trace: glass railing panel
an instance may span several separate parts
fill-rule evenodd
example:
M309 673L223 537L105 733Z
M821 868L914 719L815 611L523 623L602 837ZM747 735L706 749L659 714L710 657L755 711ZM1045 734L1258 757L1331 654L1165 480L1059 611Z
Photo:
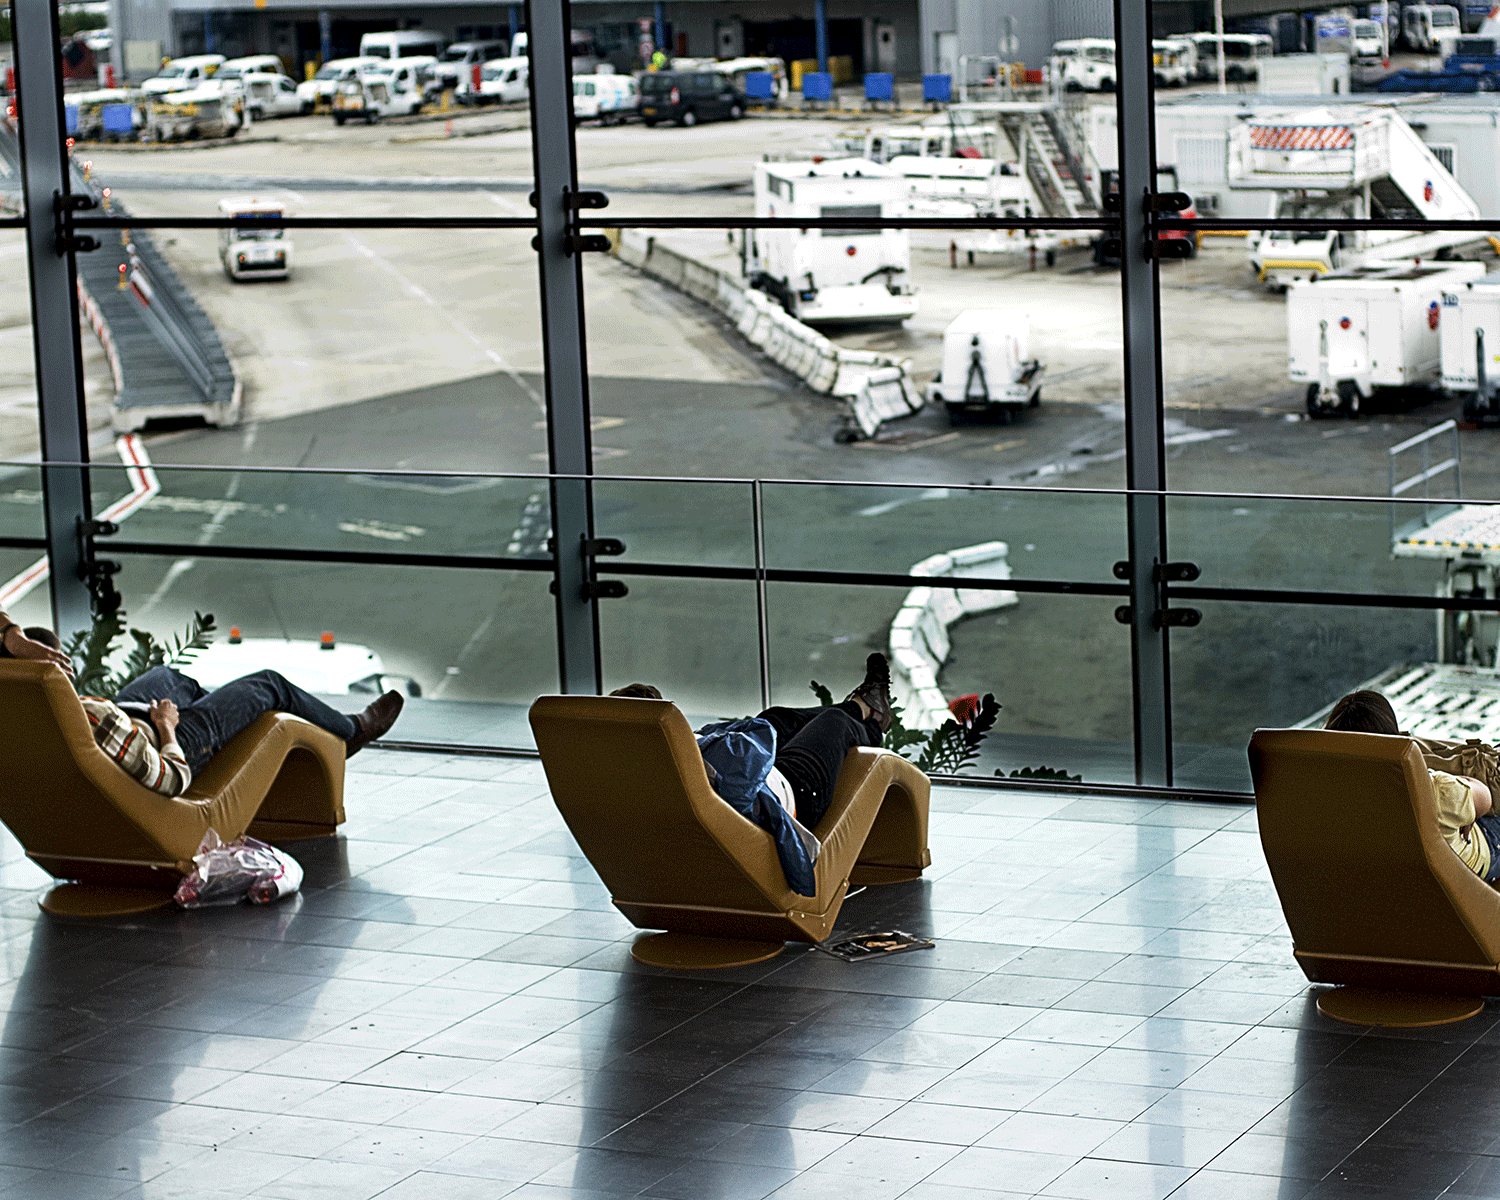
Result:
M1125 504L1119 494L1060 490L858 485L766 484L764 490L767 565L773 569L862 571L905 574L928 560L959 549L973 550L1001 578L1063 581L1113 585L1112 565L1125 556ZM922 570L950 570L940 560ZM976 564L969 573L984 574Z
M737 718L761 709L761 677L755 588L753 582L622 576L630 592L623 598L600 600L599 621L605 692L636 681L656 685L665 697L675 701L692 722ZM606 574L607 565L600 563L600 575Z
M145 471L98 465L91 470L95 514L116 513L120 528L118 540L195 547L372 553L392 553L546 558L550 528L548 490L545 479L460 474L249 470L155 467Z
M1087 782L1125 783L1134 781L1129 640L1124 628L1115 622L1113 601L1089 597L961 591L939 597L937 588L895 589L772 583L768 588L773 703L799 707L818 703L809 679L823 685L837 702L861 681L869 652L884 651L893 661L893 684L905 723L929 729L941 724L961 697L992 693L1003 707L976 758L962 773L988 777L1044 767ZM917 757L924 747L915 743L904 752Z
M1488 562L1500 560L1500 504L1445 499L1435 488L1433 499L1363 500L1173 496L1167 502L1170 557L1196 563L1202 572L1197 586L1334 592L1427 597L1443 593L1451 578L1459 591L1490 586Z
M1370 686L1390 696L1405 729L1430 736L1495 738L1498 731L1484 715L1500 697L1493 668L1442 665L1439 643L1443 618L1428 610L1192 601L1203 617L1197 628L1174 630L1171 636L1175 785L1244 792L1252 789L1245 749L1255 728L1319 727L1334 701L1349 691ZM1487 618L1492 637L1495 617Z
M213 648L184 671L216 683L264 667L273 667L344 711L359 711L385 686L409 691L406 711L390 737L404 741L507 747L531 746L524 713L536 695L557 690L557 652L552 630L554 603L548 592L549 575L541 573L165 557L128 555L116 578L129 624L167 641L187 628L195 612L212 612L219 629ZM230 627L238 627L244 640L236 647L227 643ZM334 651L320 650L321 634L334 634Z
M659 481L601 477L592 484L596 535L621 539L626 544L622 564L643 562L722 567L754 568L755 562L753 490L750 483L683 480ZM614 560L600 557L599 570L607 571Z

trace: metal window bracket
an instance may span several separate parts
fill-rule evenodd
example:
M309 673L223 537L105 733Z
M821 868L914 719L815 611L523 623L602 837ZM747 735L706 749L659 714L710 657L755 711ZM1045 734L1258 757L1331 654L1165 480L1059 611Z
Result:
M1171 582L1194 582L1201 576L1201 570L1196 563L1185 561L1154 564L1152 572L1156 595L1152 621L1153 628L1158 630L1173 627L1195 627L1202 622L1202 612L1194 608L1169 608L1166 585ZM1118 623L1129 626L1134 621L1134 608L1128 604L1115 608L1114 616ZM1112 572L1117 579L1128 580L1131 575L1131 565L1128 560L1114 563Z
M66 194L55 190L53 203L54 215L54 244L57 255L61 258L70 253L86 252L99 249L103 243L91 235L77 235L72 232L70 218L74 212L93 210L98 207L98 201L88 194Z
M626 550L626 545L621 539L609 537L584 539L580 544L580 552L586 558L596 556L619 556L624 554Z

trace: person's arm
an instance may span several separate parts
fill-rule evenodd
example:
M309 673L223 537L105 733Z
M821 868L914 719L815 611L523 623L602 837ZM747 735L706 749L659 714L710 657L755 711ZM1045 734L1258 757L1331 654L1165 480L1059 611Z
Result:
M178 796L191 784L192 773L180 748L175 741L176 707L171 705L172 718L165 729L156 720L156 711L159 705L170 705L169 701L156 701L152 707L152 717L163 743L160 753L124 712L112 703L94 698L83 698L84 707L92 726L96 744L119 766L145 787L167 796Z
M1491 793L1487 785L1476 778L1465 776L1456 776L1468 785L1476 819L1492 812L1493 802Z
M0 644L11 657L22 659L55 663L71 678L74 674L73 664L67 655L27 636L21 626L4 612L0 610Z

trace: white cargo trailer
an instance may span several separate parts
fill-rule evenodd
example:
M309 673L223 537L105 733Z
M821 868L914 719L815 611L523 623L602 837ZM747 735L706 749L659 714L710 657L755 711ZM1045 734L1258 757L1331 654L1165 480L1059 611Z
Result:
M1440 335L1443 388L1463 396L1463 413L1465 420L1489 424L1500 423L1500 273L1495 273L1443 290Z
M901 323L917 312L917 297L908 280L911 247L905 229L833 228L749 230L744 246L744 268L749 283L775 297L792 316L810 325ZM754 172L755 216L827 219L894 219L901 202L903 179L894 169L862 157L837 160L757 163Z
M1306 410L1315 417L1336 413L1357 414L1377 388L1433 387L1441 378L1439 331L1443 295L1484 274L1484 265L1474 262L1382 263L1325 275L1315 281L1292 284L1287 295L1289 378L1307 385Z
M928 398L946 408L951 423L956 424L966 415L986 415L1008 423L1023 407L1039 405L1044 366L1029 354L1029 317L1024 313L993 309L971 309L961 312L945 331L941 373L928 386Z

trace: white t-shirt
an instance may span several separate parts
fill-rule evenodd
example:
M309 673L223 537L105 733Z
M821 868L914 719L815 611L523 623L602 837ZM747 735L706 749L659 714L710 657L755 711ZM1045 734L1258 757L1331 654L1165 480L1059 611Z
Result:
M796 803L792 788L788 780L773 765L766 778L766 785L778 799L782 806L791 816L796 817Z

